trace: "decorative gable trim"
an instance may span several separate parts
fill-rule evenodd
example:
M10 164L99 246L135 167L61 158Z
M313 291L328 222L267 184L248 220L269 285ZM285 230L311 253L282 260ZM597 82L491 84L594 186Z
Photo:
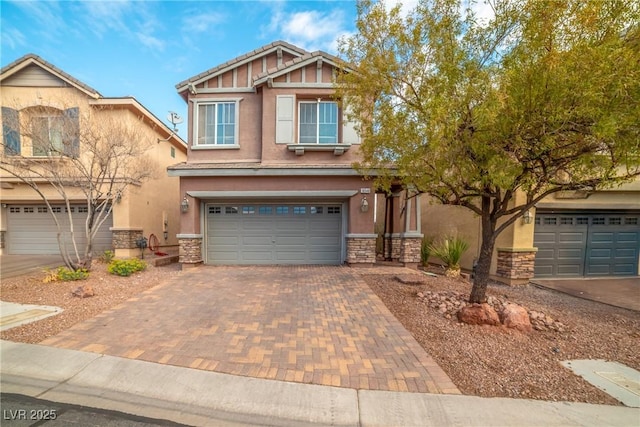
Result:
M286 62L281 65L268 70L255 76L253 80L253 85L256 86L267 83L271 80L299 69L304 68L315 63L318 74L317 81L321 81L320 75L321 75L323 64L328 64L336 68L344 68L343 63L336 57L325 52L317 51L312 53L308 53L291 61ZM272 82L272 87L298 87L302 85L306 87L322 87L333 88L333 83L282 83Z
M4 85L9 78L17 76L17 74L31 66L35 66L40 68L46 72L59 79L68 85L77 89L84 93L88 96L95 99L103 97L99 92L68 74L35 54L28 54L2 68L0 72L0 83Z
M279 55L279 61L282 61L282 53L286 52L294 56L299 57L309 53L307 51L290 44L283 41L276 41L226 62L177 84L176 87L178 94L188 90L190 85L197 85L213 78L240 66L254 61L261 57L265 58L269 54L275 52ZM266 62L263 62L263 67L265 67Z

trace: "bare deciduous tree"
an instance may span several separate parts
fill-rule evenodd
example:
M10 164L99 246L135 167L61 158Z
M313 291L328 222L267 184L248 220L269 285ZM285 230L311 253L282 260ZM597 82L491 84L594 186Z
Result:
M0 169L33 189L45 203L57 227L57 239L64 262L71 269L90 269L94 254L93 247L94 238L112 212L114 204L123 196L128 186L140 184L153 176L155 170L147 152L155 140L144 135L142 121L107 107L89 107L82 112L72 100L48 100L47 106L43 104L21 108L17 101L14 108L2 106L3 124L2 153L0 157ZM82 224L74 223L71 205L80 203L85 204L87 214ZM61 204L66 208L57 212L52 206Z

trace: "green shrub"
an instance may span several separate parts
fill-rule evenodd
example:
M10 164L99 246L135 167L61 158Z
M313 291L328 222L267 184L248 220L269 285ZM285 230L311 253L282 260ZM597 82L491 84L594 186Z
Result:
M109 273L121 276L129 276L134 273L140 271L144 270L147 266L145 262L139 259L135 258L123 260L112 260L107 268Z
M100 257L100 261L106 264L110 264L113 259L115 255L113 251L109 250L105 250L101 256Z
M46 272L47 274L43 282L47 283L59 281L71 281L84 280L89 277L89 272L85 269L72 270L65 267L60 267L54 271L48 270Z
M455 236L447 236L437 243L430 245L430 253L439 258L444 262L448 272L450 272L454 275L459 274L460 267L459 263L462 256L469 246L469 245L463 238L453 235Z

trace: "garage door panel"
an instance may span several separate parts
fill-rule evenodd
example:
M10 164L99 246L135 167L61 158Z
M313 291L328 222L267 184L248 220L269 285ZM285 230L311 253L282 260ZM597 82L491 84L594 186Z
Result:
M534 234L534 246L538 248L535 261L535 277L574 277L591 276L638 275L638 254L640 250L640 231L637 226L640 212L619 214L611 213L548 213L541 210L536 216L536 226Z
M582 248L577 248L573 249L558 249L557 252L557 258L560 259L565 260L569 259L578 260L582 260L584 256L584 252Z
M612 255L612 250L608 248L601 248L599 249L592 249L589 253L590 258L594 260L599 258L602 259L610 259Z
M209 205L207 222L207 262L214 264L228 263L239 264L339 264L341 260L341 207L331 206L337 214L329 215L329 205L306 205L302 203L287 205L268 205L250 202L236 205L239 212L256 212L256 215L227 215L231 210L225 206ZM240 238L236 243L229 242L223 249L220 245L220 235L235 235ZM234 252L235 256L222 256L222 252Z
M617 233L617 241L620 243L629 243L634 244L638 243L638 232L621 232Z
M539 244L548 243L552 243L552 244L556 242L556 233L552 232L540 232L536 234L536 240Z
M283 249L281 250L279 249L275 251L276 255L276 261L284 263L306 263L307 261L306 253L300 252L301 251Z
M615 275L635 275L634 270L636 267L635 263L631 262L629 263L619 263L614 266L613 273Z
M33 254L59 254L60 250L57 238L58 229L50 212L43 206L8 206L7 253L20 255ZM94 254L98 254L105 250L112 249L112 235L109 229L112 225L112 219L110 215L104 223L94 238L93 243ZM77 206L73 206L71 214L75 230L75 240L80 250L84 250L86 243L86 238L84 234L84 228L87 214L79 210ZM56 216L62 232L62 237L67 244L71 250L71 235L69 231L69 214L64 212L64 207L53 207L59 211Z
M579 247L581 247L584 241L584 233L572 232L559 232L557 242L561 244L573 244Z
M269 247L272 245L273 241L271 233L269 233L262 236L257 235L255 236L242 236L242 245L262 246Z
M609 245L613 243L614 241L614 233L612 232L599 232L595 231L590 234L590 242L598 244L605 244Z
M229 262L236 261L238 260L238 254L235 252L230 251L226 250L222 249L223 250L218 250L210 251L210 255L215 259L217 260Z
M618 259L628 259L632 260L637 254L637 250L633 248L619 248L615 250L615 257Z
M271 261L271 255L270 251L266 251L242 251L242 260L252 262L256 262L256 263L264 261Z
M560 276L570 276L581 275L582 271L580 265L573 263L571 264L558 264L557 267L557 275Z

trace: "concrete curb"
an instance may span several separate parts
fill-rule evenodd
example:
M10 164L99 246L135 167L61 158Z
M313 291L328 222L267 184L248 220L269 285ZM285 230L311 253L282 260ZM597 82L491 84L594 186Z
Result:
M561 402L553 402L455 395L369 391L249 378L51 347L0 341L0 380L3 392L21 394L57 402L68 403L117 411L196 426L223 425L263 425L286 426L323 425L346 426L444 426L504 426L574 425L585 426L636 426L640 424L640 409L633 408Z

